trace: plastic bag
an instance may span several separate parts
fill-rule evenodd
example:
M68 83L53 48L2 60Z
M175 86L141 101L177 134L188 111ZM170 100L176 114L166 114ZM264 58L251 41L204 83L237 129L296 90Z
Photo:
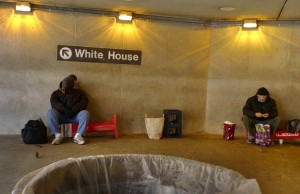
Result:
M255 138L255 144L263 146L269 146L271 144L270 129L270 125L268 124L256 124L255 127L256 131Z
M298 132L300 129L300 120L298 119L292 119L294 120L289 120L287 124L287 128L289 132L294 134Z
M234 140L234 136L236 124L229 121L225 121L222 125L222 129L224 130L223 133L223 138L226 140Z
M102 193L111 194L141 193L148 194L229 194L261 194L259 186L255 179L247 179L239 173L226 168L196 161L177 157L153 155L113 155L103 156L99 155L80 158L70 158L53 163L22 178L13 189L12 194L31 193L45 193L58 194L62 193L75 194L81 193L94 194Z

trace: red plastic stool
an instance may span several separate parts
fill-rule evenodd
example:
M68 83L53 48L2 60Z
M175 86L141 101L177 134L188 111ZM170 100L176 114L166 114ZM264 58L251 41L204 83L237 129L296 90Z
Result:
M113 114L112 118L108 121L104 122L99 122L89 123L86 129L86 133L97 132L111 132L116 140L118 137L118 135L116 123L116 114ZM68 123L70 124L65 124L61 125L62 133L63 133L65 137L74 137L76 133L78 126L78 124L76 123ZM70 130L71 128L71 132Z
M246 129L245 134L245 140L248 140L248 131Z
M277 140L281 141L281 144L283 144L283 140L286 139L300 139L300 134L299 132L294 134L289 132L287 129L283 130L281 129L277 129L274 136L272 138L273 140ZM248 133L246 129L245 136L246 141L248 138Z
M288 130L276 130L274 137L271 139L277 139L281 141L282 143L280 144L283 144L283 140L286 139L299 139L300 137L300 133L298 132L294 134L289 132Z

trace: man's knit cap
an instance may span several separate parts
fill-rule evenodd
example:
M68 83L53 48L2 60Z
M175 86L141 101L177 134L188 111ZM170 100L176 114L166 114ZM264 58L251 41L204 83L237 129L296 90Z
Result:
M264 87L262 87L258 89L257 94L258 95L265 95L269 96L269 91Z

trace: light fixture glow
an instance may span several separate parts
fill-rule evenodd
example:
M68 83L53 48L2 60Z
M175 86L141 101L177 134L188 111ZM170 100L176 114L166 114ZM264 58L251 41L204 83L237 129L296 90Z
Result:
M30 12L31 11L31 7L29 2L16 2L16 11Z
M243 26L243 28L257 28L257 21L255 20L245 20Z
M132 19L132 13L128 11L121 11L119 14L119 20L126 21L131 21Z
M228 12L235 11L236 8L232 7L222 7L218 9L221 11Z

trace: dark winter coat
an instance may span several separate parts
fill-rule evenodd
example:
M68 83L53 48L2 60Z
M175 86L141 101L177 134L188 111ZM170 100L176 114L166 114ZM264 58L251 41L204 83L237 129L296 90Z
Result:
M52 93L50 100L51 106L54 109L70 118L74 117L74 116L82 110L86 110L88 103L88 99L87 97L81 90L77 89L71 89L67 91L66 90L58 89Z
M243 108L243 114L248 116L248 117L263 121L264 120L271 119L278 116L278 113L276 104L275 100L268 96L265 102L263 103L259 102L257 96L258 95L256 95L247 99L245 106ZM256 113L259 112L263 114L268 112L269 116L268 118L259 118L255 117L255 113Z

